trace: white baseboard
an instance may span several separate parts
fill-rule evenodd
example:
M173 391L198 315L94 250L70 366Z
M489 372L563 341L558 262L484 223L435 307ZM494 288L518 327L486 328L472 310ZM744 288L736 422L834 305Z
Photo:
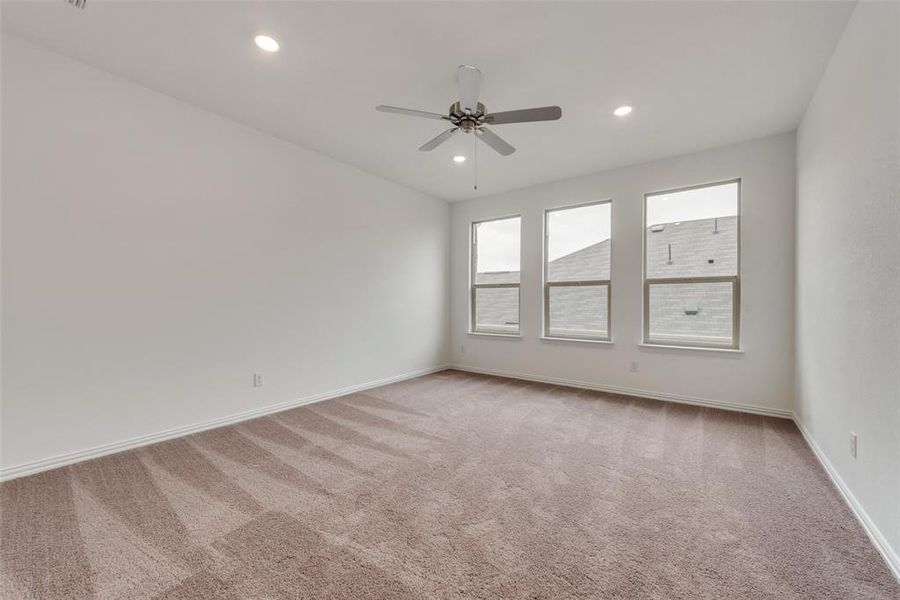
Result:
M0 469L0 482L147 445L207 430L385 385L449 369L585 389L679 403L793 419L807 443L875 547L882 556L895 577L900 581L900 558L868 515L802 423L789 411L672 394L664 394L637 389L603 385L587 382L547 377L461 365L443 365L410 372L378 380L334 390L194 424L74 452Z
M877 527L818 445L810 433L795 415L794 420L805 440L852 512L863 528L872 543L881 555L896 578L900 583L900 558Z
M580 381L533 375L461 365L452 365L450 368L462 371L491 375L570 387L587 389L610 393L699 406L791 419L793 419L793 411L741 404L696 397L655 392L633 388L619 387Z
M385 385L449 369L445 364L338 389L206 421L200 423L179 427L74 452L0 469L0 481L17 478L95 458L227 425L305 405L314 403Z

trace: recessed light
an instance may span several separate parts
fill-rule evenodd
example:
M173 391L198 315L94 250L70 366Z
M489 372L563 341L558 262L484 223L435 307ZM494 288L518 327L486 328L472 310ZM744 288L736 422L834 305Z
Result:
M460 155L457 155L453 157L453 161L457 163L462 163L466 161L468 159L464 156Z
M256 35L254 41L259 48L267 52L273 53L278 51L280 48L278 41L267 35Z
M627 105L623 105L625 106L621 106L614 110L614 114L621 117L627 115L632 112L633 108Z

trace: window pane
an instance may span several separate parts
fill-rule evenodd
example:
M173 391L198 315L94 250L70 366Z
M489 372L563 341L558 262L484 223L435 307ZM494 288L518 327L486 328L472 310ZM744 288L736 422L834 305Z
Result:
M608 338L608 285L600 286L549 286L549 312L548 335L552 337L577 337Z
M608 280L610 276L610 256L611 204L607 203L551 211L547 213L547 280L551 282L595 280Z
M520 259L520 217L516 217L475 224L474 234L475 238L475 257L476 273L474 279L475 283L519 283Z
M691 277L708 276L737 276L738 222L738 182L723 184L676 192L663 193L647 196L646 215L646 272L648 278Z
M475 332L514 333L519 333L519 290L517 286L513 288L475 288Z
M651 340L685 343L732 345L733 323L733 284L729 282L718 282L714 283L693 283L649 284L649 336Z

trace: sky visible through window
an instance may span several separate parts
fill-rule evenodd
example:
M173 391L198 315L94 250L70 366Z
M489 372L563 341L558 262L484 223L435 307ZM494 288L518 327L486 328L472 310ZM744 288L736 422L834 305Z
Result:
M722 184L682 191L647 195L646 226L719 217L734 216L738 214L738 182ZM549 212L548 225L552 233L548 245L548 259L552 261L607 239L611 237L611 203L606 203ZM477 224L478 247L477 272L520 271L520 239L521 217L514 217Z
M553 211L548 214L549 237L548 242L548 259L552 261L610 238L611 234L611 203L606 203Z
M676 192L655 194L647 196L646 217L646 225L650 226L658 224L670 223L738 215L738 182L723 184Z
M520 271L520 239L521 217L512 218L491 221L476 224L477 246L477 272Z

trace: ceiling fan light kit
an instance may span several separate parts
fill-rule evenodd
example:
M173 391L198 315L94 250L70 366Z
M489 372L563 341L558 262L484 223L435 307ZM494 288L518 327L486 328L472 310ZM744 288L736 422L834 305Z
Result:
M446 115L437 113L385 105L375 106L378 111L445 121L453 126L421 146L419 150L425 152L433 150L459 132L466 134L472 134L502 156L512 155L517 150L485 125L494 125L557 120L561 118L562 112L560 106L549 106L493 113L489 113L484 105L479 100L482 73L475 67L467 65L458 66L457 77L459 92L459 100L451 104Z

